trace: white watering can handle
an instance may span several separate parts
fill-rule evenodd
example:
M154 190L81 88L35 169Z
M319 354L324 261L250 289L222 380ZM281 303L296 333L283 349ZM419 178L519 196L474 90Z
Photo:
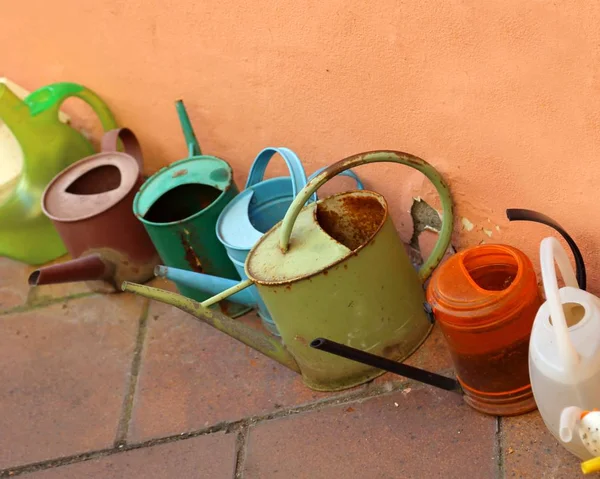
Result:
M439 172L431 165L422 159L407 153L396 151L374 151L357 154L341 160L331 165L321 172L311 180L296 197L288 209L282 223L280 235L280 249L285 253L289 247L289 241L294 224L298 215L310 196L326 182L343 171L365 164L381 162L393 162L409 166L418 170L426 176L436 188L442 202L442 227L436 244L431 254L421 267L419 271L419 275L422 281L429 276L442 259L450 242L453 225L453 205L449 189Z
M553 237L547 237L542 240L540 247L540 251L541 269L544 289L552 323L552 328L556 336L559 353L560 357L566 368L573 366L579 361L579 356L571 342L569 336L568 328L562 304L560 298L558 284L555 267L555 262L558 264L559 270L566 286L578 288L577 280L570 263L567 254L557 239Z

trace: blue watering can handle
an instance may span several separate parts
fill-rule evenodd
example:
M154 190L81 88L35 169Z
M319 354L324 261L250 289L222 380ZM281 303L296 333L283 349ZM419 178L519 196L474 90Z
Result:
M300 160L296 154L290 149L282 147L267 147L260 152L255 159L250 169L245 189L263 181L265 172L269 162L276 152L285 160L289 170L292 183L293 198L304 188L308 181L304 169ZM313 194L314 199L310 198L316 201L316 194Z
M347 176L355 180L358 190L364 190L364 185L360 179L353 170L345 170L340 173L336 176ZM310 181L316 176L328 167L326 166L320 168L314 172L309 176L308 181Z

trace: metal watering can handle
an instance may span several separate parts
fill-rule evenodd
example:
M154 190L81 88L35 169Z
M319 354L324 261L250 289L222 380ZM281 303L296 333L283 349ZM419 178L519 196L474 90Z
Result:
M544 289L556 338L560 356L567 366L573 366L579 361L579 355L573 346L569 338L568 328L560 296L555 266L555 261L558 267L566 286L574 288L578 288L577 281L566 252L556 238L552 237L548 237L543 239L540 245L540 250L541 270Z
M102 152L111 152L118 151L118 139L122 141L124 149L124 152L134 158L137 162L142 173L143 169L143 157L141 147L137 138L133 132L127 128L122 128L118 129L114 129L107 132L103 135L101 142L101 148Z
M285 161L289 170L292 183L292 193L294 198L306 186L307 180L305 172L301 162L297 155L290 149L283 147L267 147L258 154L251 166L245 188L246 189L262 181L268 164L277 152ZM316 193L313 199L316 202Z
M434 185L440 197L442 205L442 227L436 244L430 256L420 268L419 275L422 281L429 277L434 269L442 259L450 242L453 225L453 206L450 191L444 180L434 167L422 159L407 153L396 151L372 151L358 154L341 160L331 165L312 179L296 197L290 206L282 222L280 237L280 248L284 253L288 250L291 233L297 217L307 200L319 187L341 172L360 165L381 162L392 162L413 167L425 175Z
M188 148L188 156L198 156L202 155L201 149L192 126L188 115L182 99L179 100L177 100L175 104L178 115L182 129Z
M337 176L347 176L355 180L357 187L358 190L363 190L364 186L362 182L358 176L351 170L345 170L338 174ZM326 166L320 168L310 175L308 179L310 181L320 173L326 169L327 167Z

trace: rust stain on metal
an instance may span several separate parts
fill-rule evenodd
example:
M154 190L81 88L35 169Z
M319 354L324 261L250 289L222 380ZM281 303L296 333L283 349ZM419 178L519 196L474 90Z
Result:
M334 239L353 251L368 242L380 228L386 215L386 209L376 198L363 195L358 196L350 195L340 198L343 208L329 209L321 202L317 207L317 220L320 226ZM343 209L343 215L339 211Z
M297 334L294 338L295 341L297 341L306 346L308 345L308 341L303 337L298 335Z
M182 234L180 236L181 240L185 253L185 258L187 262L190 266L194 272L203 273L204 269L202 263L196 254L186 237Z
M186 169L176 170L172 175L172 178L175 178L183 176L187 174L188 172L188 170Z

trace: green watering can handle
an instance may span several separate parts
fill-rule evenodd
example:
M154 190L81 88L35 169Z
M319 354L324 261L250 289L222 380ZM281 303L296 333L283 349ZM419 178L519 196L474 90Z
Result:
M116 120L108 107L100 97L91 90L81 85L75 83L61 82L42 87L28 95L24 100L30 109L30 113L34 116L51 109L55 109L57 115L60 107L63 102L70 97L78 97L89 105L94 111L99 118L105 132L117 127Z
M440 197L443 211L442 216L442 227L436 244L430 256L420 268L419 275L422 281L428 278L442 259L450 243L453 226L453 205L450 191L444 180L434 167L422 159L407 153L396 151L373 151L358 154L341 160L329 166L311 180L295 198L289 208L283 220L280 236L280 248L285 253L289 248L289 241L295 220L308 199L318 188L341 172L361 165L380 162L393 162L409 166L418 170L422 173L434 184Z
M198 156L202 155L201 149L192 126L190 120L183 102L183 100L177 100L175 105L184 135L188 148L188 154L190 157L194 156Z

